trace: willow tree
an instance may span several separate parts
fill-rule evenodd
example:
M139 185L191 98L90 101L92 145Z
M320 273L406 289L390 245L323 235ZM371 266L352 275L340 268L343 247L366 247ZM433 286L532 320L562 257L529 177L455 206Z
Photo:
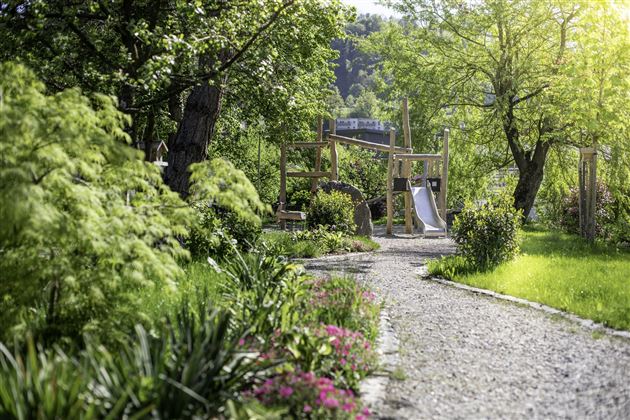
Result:
M575 27L589 19L586 11L595 6L587 2L554 2L534 0L438 1L411 0L391 3L405 16L407 28L414 38L403 37L396 47L404 51L409 59L418 61L423 73L411 70L406 77L408 85L414 85L413 75L427 76L427 70L438 77L421 81L437 91L431 96L439 102L438 106L453 112L453 118L475 132L478 151L491 150L496 156L505 155L504 165L513 164L518 168L518 180L514 193L514 206L528 214L532 207L543 178L545 165L550 149L574 143L566 131L578 123L574 116L565 112L572 87L565 83L567 77L579 78L578 74L568 75L566 71L575 53L575 45L579 42L595 42L584 37L585 26ZM606 44L598 48L609 48Z

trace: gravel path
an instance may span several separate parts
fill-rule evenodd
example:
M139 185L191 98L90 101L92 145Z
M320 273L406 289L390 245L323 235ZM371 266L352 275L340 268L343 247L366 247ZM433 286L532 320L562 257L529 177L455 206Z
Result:
M426 259L453 252L453 244L447 239L421 239L399 234L393 237L384 237L382 227L377 227L375 240L382 246L379 252L320 258L305 264L310 271L352 273L361 281L367 281L386 301L385 309L399 342L398 366L386 382L384 395L372 408L378 418L414 419L437 418L517 418L630 419L630 340L598 334L566 319L524 306L473 293L429 280L420 279L419 275Z

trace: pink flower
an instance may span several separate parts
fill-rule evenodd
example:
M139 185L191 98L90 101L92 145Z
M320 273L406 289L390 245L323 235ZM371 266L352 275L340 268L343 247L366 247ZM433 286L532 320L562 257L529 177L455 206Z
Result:
M349 403L344 403L342 407L342 410L348 412L352 412L355 408L355 404L351 402L347 402Z
M311 412L312 411L312 407L310 405L306 404L304 406L304 412L307 413Z
M245 344L245 340L242 338L240 338L238 342L239 346L244 346Z
M286 387L281 387L279 391L280 396L281 396L284 398L286 398L293 394L293 388L284 386Z
M326 332L330 335L337 335L342 334L342 330L338 327L333 325L329 325L327 326L326 327Z
M333 398L327 398L323 400L323 403L324 407L329 408L335 408L339 406L339 402L337 399Z
M345 366L347 362L345 359L346 358L342 358L340 361L340 364L343 366Z

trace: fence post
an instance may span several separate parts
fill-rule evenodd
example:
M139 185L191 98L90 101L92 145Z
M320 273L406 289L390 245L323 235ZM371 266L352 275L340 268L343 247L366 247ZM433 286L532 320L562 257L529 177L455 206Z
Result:
M389 135L390 147L388 162L387 189L387 193L386 197L387 201L387 222L386 233L391 236L393 229L393 215L394 211L393 200L393 179L394 159L393 161L396 134L394 129L390 129Z

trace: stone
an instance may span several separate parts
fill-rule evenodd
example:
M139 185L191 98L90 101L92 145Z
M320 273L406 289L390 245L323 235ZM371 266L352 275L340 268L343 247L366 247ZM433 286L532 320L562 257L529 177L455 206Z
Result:
M355 205L354 214L354 222L356 226L355 234L363 236L371 237L373 233L373 229L372 218L370 209L363 196L360 190L349 184L337 181L331 181L320 184L320 189L328 193L334 190L342 192L350 195Z

